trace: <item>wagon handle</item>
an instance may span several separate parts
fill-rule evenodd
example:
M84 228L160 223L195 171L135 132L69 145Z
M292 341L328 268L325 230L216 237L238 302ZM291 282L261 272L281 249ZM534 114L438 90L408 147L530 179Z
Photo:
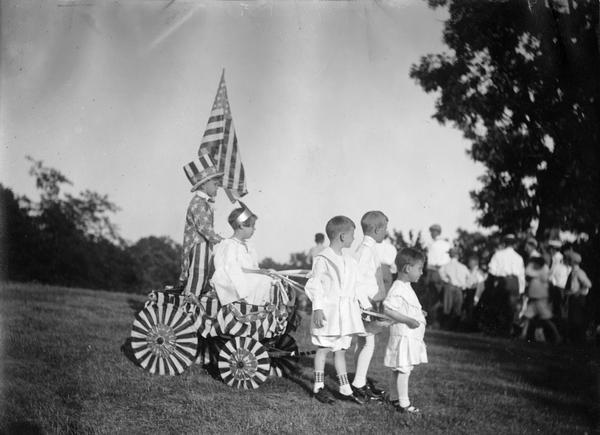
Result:
M271 277L280 279L293 288L294 290L299 291L305 294L304 290L301 285L300 285L283 274L285 271L280 272L272 270L260 269L252 269L242 268L242 271L246 273L255 273L269 276Z

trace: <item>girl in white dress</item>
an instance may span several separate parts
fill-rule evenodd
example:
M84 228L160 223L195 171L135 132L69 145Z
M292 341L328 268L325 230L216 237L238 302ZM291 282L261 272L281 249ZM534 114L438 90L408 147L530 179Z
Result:
M391 326L389 339L385 354L384 366L392 368L392 384L390 390L390 401L399 412L419 413L419 409L411 405L408 393L408 380L414 366L419 364L428 362L424 337L426 321L424 312L418 299L410 283L417 282L423 272L424 256L422 252L412 248L405 248L396 256L396 264L398 272L397 280L393 283L383 304L385 314L398 322Z

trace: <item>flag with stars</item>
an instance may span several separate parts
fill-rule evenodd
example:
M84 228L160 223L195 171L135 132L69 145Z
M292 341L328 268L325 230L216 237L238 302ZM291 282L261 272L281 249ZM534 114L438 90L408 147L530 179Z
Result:
M199 156L207 153L215 161L219 171L224 173L222 185L232 202L247 194L245 175L232 118L228 99L223 70L218 89L211 111L207 126L198 151Z

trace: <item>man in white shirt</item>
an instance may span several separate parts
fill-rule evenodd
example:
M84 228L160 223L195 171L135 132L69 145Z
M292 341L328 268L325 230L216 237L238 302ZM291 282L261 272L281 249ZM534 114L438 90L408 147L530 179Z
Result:
M488 332L509 336L513 334L519 308L520 299L525 290L525 270L523 258L514 250L516 239L514 235L508 234L503 237L503 245L492 257L488 266L489 276L484 293L485 301L483 295L481 302L487 319L481 319L487 321L490 328Z
M440 224L432 224L429 229L432 240L427 247L427 267L425 276L426 296L424 305L425 309L428 313L428 319L431 324L437 324L439 320L438 312L442 307L442 281L439 274L439 269L450 261L448 253L451 247L450 243L446 240L441 238L442 230Z
M443 304L444 322L449 329L456 329L460 320L464 298L463 291L467 288L469 276L469 270L465 265L459 262L458 255L459 253L457 248L450 248L449 253L450 261L440 268L440 276L443 282Z

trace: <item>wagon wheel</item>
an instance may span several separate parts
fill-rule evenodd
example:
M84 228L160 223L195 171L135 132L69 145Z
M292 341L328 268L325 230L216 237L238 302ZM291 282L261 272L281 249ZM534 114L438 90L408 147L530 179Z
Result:
M272 369L270 375L280 377L287 376L291 373L297 370L296 362L298 355L298 347L294 338L286 334L278 338L269 349L269 353L271 360Z
M266 380L270 370L270 359L267 350L257 341L248 337L237 337L226 342L220 350L217 361L217 365L220 376L227 385L240 389L255 389Z
M161 375L178 375L191 365L195 357L198 343L197 332L194 326L191 316L171 304L156 306L149 306L140 311L135 317L131 333L131 346L136 360L141 367L153 373L157 373Z

